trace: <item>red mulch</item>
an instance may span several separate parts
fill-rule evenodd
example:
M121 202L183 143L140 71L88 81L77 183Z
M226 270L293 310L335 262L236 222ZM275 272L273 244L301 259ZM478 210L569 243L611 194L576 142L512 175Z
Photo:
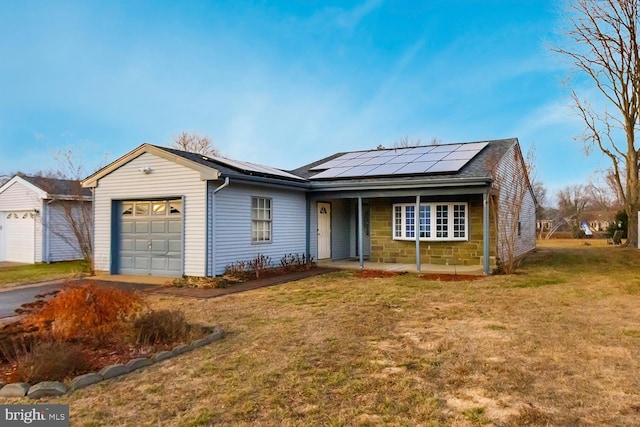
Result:
M484 276L473 275L455 274L433 273L426 273L424 274L420 274L419 277L426 280L435 280L451 282L454 281L469 281L481 279ZM357 270L353 272L353 276L360 278L383 278L394 277L399 275L406 274L406 272L401 272L378 270L372 270L364 269L362 270Z
M452 274L432 273L427 273L425 274L421 274L420 278L427 280L452 282L457 281L469 281L478 280L484 277L483 276L475 275Z

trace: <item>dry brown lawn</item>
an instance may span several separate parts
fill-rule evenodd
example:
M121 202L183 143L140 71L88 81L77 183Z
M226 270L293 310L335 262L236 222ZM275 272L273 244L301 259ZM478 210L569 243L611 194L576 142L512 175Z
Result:
M640 424L640 250L601 245L576 245L570 248L545 245L528 257L517 275L489 277L469 282L428 281L411 274L385 278L358 278L346 271L210 300L153 297L155 307L183 309L191 321L224 327L230 334L222 341L144 370L44 402L70 404L71 425L102 426L310 425L535 426L631 426ZM25 399L11 399L6 402L25 403Z

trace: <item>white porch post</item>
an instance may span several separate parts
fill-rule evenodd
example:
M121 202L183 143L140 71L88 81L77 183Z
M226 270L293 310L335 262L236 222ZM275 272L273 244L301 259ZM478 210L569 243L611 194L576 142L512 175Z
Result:
M416 242L416 268L417 272L421 272L421 265L420 242L420 195L416 195L416 204L414 218L414 230Z
M361 269L365 268L364 267L363 244L363 210L362 197L358 195L358 244L359 264Z

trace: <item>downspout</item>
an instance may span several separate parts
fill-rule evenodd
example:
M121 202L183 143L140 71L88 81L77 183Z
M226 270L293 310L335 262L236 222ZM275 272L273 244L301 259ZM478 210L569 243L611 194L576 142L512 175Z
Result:
M359 261L360 269L364 269L363 245L363 213L362 198L359 194L358 199L358 247Z
M310 243L311 223L311 203L312 203L310 194L308 192L305 194L306 202L306 238L305 247L307 259L307 263L310 263L311 259L310 247L311 247Z
M490 275L490 232L489 219L490 221L489 212L489 188L483 194L483 269L485 274Z
M36 246L37 238L37 219L38 209L33 209L33 220L34 218L33 225L33 263L35 264L37 261L37 244Z
M213 190L212 194L211 213L212 218L211 243L211 265L212 271L209 272L212 277L215 277L216 273L215 274L216 264L215 262L216 258L216 221L215 196L218 192L227 187L230 183L229 177L225 177L223 184Z
M414 230L416 242L416 268L417 272L421 272L421 265L420 242L420 197L419 193L416 197L416 203L414 217Z

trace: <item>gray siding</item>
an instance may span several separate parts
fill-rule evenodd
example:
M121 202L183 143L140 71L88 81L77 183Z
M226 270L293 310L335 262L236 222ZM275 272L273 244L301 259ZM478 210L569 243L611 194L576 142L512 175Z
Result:
M535 203L526 173L521 152L518 144L514 144L501 159L495 173L494 186L498 192L497 239L498 256L506 262L512 255L517 258L534 249L536 245L535 236ZM518 236L518 221L520 225L520 233Z
M72 219L68 216L73 215L75 221L83 221L82 215L79 211L80 205L74 202L73 210L64 209L61 203L69 203L67 202L54 202L46 206L44 222L44 238L43 259L48 262L52 262L75 259L82 259L82 253L79 247L78 240L71 225ZM90 209L90 202L85 202L86 209Z
M355 231L352 236L351 222L352 214L351 208L352 204L351 199L337 199L332 201L332 215L331 219L332 223L332 234L331 238L332 254L332 259L345 259L351 257L351 243L355 238Z
M200 172L148 153L145 153L100 179L95 189L94 224L94 255L95 269L99 271L109 271L111 263L111 249L112 201L119 200L159 199L184 197L184 249L184 274L195 276L205 276L206 269L206 181L201 181ZM138 170L145 167L151 168L151 173L143 174Z
M306 197L304 191L286 190L274 188L239 184L231 180L230 185L214 195L213 190L222 183L213 181L209 187L209 197L215 217L209 217L210 227L216 226L212 233L213 247L210 251L215 275L219 275L223 273L226 266L240 260L249 261L260 255L269 256L276 265L284 255L291 253L300 255L306 253ZM268 243L251 243L251 203L252 197L264 197L272 199L272 241Z

